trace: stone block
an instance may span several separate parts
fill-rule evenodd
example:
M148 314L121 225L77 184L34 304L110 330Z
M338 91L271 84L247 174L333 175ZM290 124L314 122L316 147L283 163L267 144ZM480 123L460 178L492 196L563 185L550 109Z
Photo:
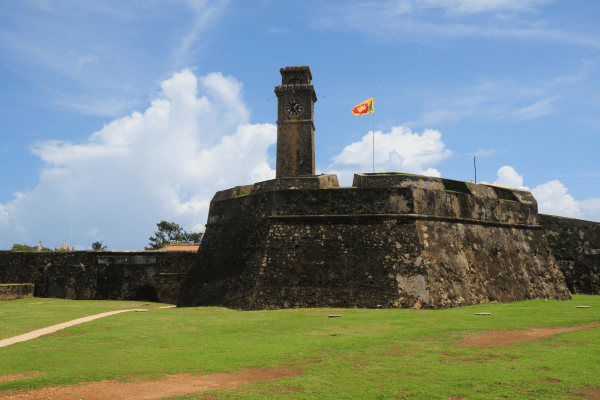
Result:
M34 283L20 283L18 284L0 284L0 300L13 300L24 299L33 297L34 289Z

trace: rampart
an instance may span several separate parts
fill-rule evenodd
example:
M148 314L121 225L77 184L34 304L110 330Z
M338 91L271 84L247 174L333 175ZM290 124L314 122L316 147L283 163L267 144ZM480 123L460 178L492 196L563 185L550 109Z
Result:
M544 235L547 240L549 249L558 263L565 278L566 283L571 293L578 294L589 294L600 295L600 223L575 219L540 214L539 219L543 229Z
M176 251L85 251L63 252L24 252L0 251L0 283L34 283L34 296L84 300L145 300L173 304L177 303L180 289L196 256L196 252Z
M467 302L463 292L472 293L471 301L507 300L507 289L514 283L524 298L545 297L544 280L561 279L555 270L544 271L543 256L558 266L570 293L600 295L600 223L533 213L531 208L516 212L491 196L490 187L463 182L470 192L480 186L490 197L469 197L456 190L448 193L444 202L426 190L442 190L436 178L418 180L415 185L424 190L415 204L414 191L405 185L390 186L389 177L376 177L365 185L370 190L362 191L358 188L335 189L337 181L325 175L317 181L297 177L287 183L270 181L219 192L213 201L209 229L202 246L213 250L198 256L205 279L212 284L187 288L211 304L224 295L230 306L239 307L249 295L263 307L349 305L384 306L385 296L396 296L392 306L427 304L437 281L440 305ZM174 251L30 252L0 251L0 284L31 283L17 287L0 286L0 299L12 298L15 289L25 297L35 288L34 296L76 299L152 300L176 305L183 284L197 256L195 252ZM541 279L524 273L528 268L540 268ZM294 292L292 301L275 302L271 299L285 297ZM528 264L531 253L538 264ZM496 258L501 259L500 266L493 267ZM256 265L256 271L249 268L246 263ZM400 291L409 295L401 300ZM529 201L518 192L520 200Z
M330 175L305 177L302 185L290 184L294 178L284 178L217 192L211 203L207 227L197 259L182 289L179 306L220 305L234 308L253 309L300 307L424 307L443 308L492 301L512 301L535 298L571 299L562 274L549 249L538 219L537 203L530 192L481 184L405 174L389 173L385 174L356 174L353 188L337 188L337 179Z

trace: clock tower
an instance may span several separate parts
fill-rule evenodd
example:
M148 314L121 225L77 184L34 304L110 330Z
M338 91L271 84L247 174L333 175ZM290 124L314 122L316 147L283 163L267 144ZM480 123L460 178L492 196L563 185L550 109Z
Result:
M309 66L293 66L280 69L282 84L275 87L275 93L278 99L277 144L276 178L290 177L315 174L314 126L314 103L317 99L313 85L311 84L312 76Z

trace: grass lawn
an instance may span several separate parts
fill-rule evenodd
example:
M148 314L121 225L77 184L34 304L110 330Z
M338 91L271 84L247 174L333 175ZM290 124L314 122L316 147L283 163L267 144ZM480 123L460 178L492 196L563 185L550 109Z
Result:
M84 317L111 311L134 308L156 308L167 305L156 303L149 303L126 301L96 301L52 299L42 298L31 298L23 300L0 302L0 340L23 334L28 332ZM141 304L151 304L145 307Z
M75 326L29 341L0 348L0 375L20 374L36 376L28 379L0 382L0 395L8 389L32 389L90 381L147 379L172 374L188 373L197 375L242 370L250 367L299 366L305 372L296 376L224 390L192 394L177 399L238 399L278 398L295 399L349 398L367 399L447 399L451 397L470 399L558 399L583 387L600 387L600 326L504 347L459 347L458 342L470 333L482 330L524 330L535 327L573 326L600 321L600 296L574 295L571 302L534 300L502 304L487 304L443 310L298 309L273 311L244 312L215 307L156 309L160 304L145 305L146 313L122 313ZM141 302L79 301L34 298L0 303L0 339L84 316L126 308L140 308ZM490 316L474 316L475 312L490 312ZM576 309L575 305L589 305L589 309ZM326 318L330 314L341 314L342 318Z

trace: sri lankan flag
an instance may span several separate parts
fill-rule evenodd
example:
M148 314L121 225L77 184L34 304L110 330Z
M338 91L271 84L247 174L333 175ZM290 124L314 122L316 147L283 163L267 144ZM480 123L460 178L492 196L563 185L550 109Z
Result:
M364 115L370 113L374 113L374 97L372 97L372 98L359 104L352 109L351 112L356 116Z

